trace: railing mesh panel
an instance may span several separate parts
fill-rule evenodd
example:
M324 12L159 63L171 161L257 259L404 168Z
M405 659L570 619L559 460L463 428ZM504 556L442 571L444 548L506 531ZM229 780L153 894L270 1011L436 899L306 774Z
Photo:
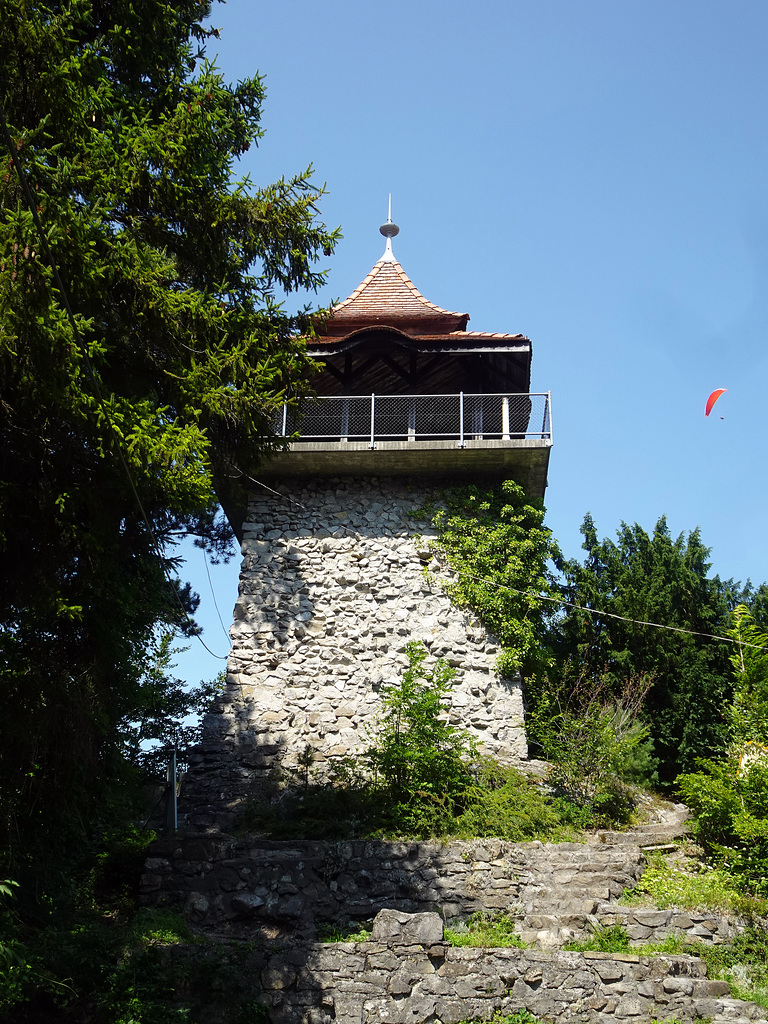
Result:
M460 395L324 397L305 402L300 410L288 410L284 420L282 412L276 416L275 429L282 436L284 422L286 436L299 435L303 440L356 441L366 440L515 439L528 438L551 439L549 400L547 394L464 394Z

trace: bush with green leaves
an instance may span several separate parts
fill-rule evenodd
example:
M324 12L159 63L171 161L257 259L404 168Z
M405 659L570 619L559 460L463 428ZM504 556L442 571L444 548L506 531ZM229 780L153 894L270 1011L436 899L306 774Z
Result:
M581 703L573 699L571 705L561 703L555 694L542 693L536 710L530 716L550 764L549 783L575 805L589 808L596 818L615 823L628 823L633 804L631 784L639 773L638 768L648 753L648 727L637 718L637 702L632 705L606 698L598 688Z
M768 635L758 628L746 606L740 605L734 610L732 627L727 634L735 641L731 661L735 676L734 697L728 713L731 736L731 746L726 757L719 761L701 760L698 771L681 775L677 781L679 792L694 813L693 834L704 847L709 859L726 869L744 891L760 897L768 897Z
M525 841L535 837L553 839L570 837L569 826L580 827L568 814L573 805L563 806L550 799L536 780L513 768L501 765L489 758L482 758L476 764L473 775L473 783L466 796L464 809L456 817L452 830L453 834L464 839L493 837L515 842Z
M713 867L693 858L682 861L660 854L650 855L646 869L634 889L625 891L619 901L626 906L650 905L657 909L680 908L690 910L717 910L723 912L733 912L747 918L765 917L768 912L768 901L746 895L741 891L734 876L722 868Z
M729 871L737 885L745 891L760 897L768 897L768 763L760 761L742 767L735 756L723 762L702 761L700 772L679 776L677 781L681 797L693 812L692 834L704 848L709 859Z
M470 733L450 723L450 687L453 671L442 659L430 663L425 645L411 642L406 649L410 661L400 683L385 689L379 722L370 732L368 749L335 763L331 782L312 783L310 758L300 766L295 788L286 790L274 804L255 797L243 808L239 827L242 832L257 831L278 838L311 838L334 839L414 837L499 838L511 841L571 839L576 833L595 824L594 815L563 798L555 798L534 778L480 754Z
M730 984L732 997L752 1002L768 1009L768 933L765 929L752 926L744 931L729 944L704 947L696 951L706 963L708 976L712 978L725 980Z
M443 658L429 666L426 646L412 641L405 648L409 663L400 683L384 690L381 700L382 712L378 725L372 735L373 741L360 757L373 778L374 787L383 787L402 813L409 816L415 806L422 806L426 815L453 813L472 784L471 765L477 754L476 744L466 731L449 723L449 694L455 672Z

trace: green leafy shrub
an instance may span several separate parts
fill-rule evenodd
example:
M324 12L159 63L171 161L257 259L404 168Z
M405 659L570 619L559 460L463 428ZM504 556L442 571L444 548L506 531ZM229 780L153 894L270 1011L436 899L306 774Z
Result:
M564 799L553 800L536 780L479 754L469 733L449 724L449 696L452 671L442 660L427 666L427 652L422 644L408 644L409 665L400 684L386 690L379 727L370 733L371 743L365 751L338 762L332 783L318 786L309 782L308 767L302 767L297 790L285 792L273 805L255 797L244 806L239 826L241 831L255 831L278 838L310 837L328 839L371 838L495 837L513 841L572 838L580 827L580 810Z
M571 706L565 705L553 694L541 693L536 711L531 716L532 726L551 764L548 782L572 804L588 808L594 824L629 824L634 804L633 792L629 783L640 752L647 746L648 728L636 718L636 709L601 697L600 689L582 703Z
M735 677L734 697L728 713L732 743L729 754L720 761L704 760L699 762L699 771L678 776L677 784L682 797L694 813L693 834L704 847L709 859L729 872L743 891L762 897L768 897L768 635L757 627L747 607L739 604L733 612L731 629L727 631L735 644L730 658Z
M726 945L705 946L696 952L707 964L707 972L710 977L727 981L731 986L732 995L736 998L754 1002L768 1009L768 933L764 928L751 927L736 937L733 942Z
M253 832L281 839L309 837L330 840L365 838L498 838L514 841L575 839L582 829L594 825L593 815L561 799L553 799L526 775L481 758L474 767L472 782L458 804L425 791L416 794L413 801L393 802L385 789L377 789L363 780L344 788L329 785L309 787L308 792L285 797L276 807L254 799L244 807L239 826L241 832Z
M702 771L679 776L678 787L682 798L694 813L692 832L697 841L701 843L711 861L733 876L734 884L743 891L759 897L768 897L768 764L760 760L742 768L734 756L721 763L702 762Z
M466 731L453 726L448 721L449 693L455 673L444 659L439 659L430 669L426 665L428 652L424 644L413 642L405 646L409 664L399 685L386 688L381 699L383 711L372 745L362 754L362 762L368 766L375 784L382 784L398 804L430 797L439 801L459 801L471 784L470 763L476 755L476 746Z
M568 834L567 813L558 813L571 805L553 802L532 779L515 769L502 766L490 759L483 759L478 763L473 784L468 792L464 810L456 817L452 831L458 838L493 837L513 841L523 841L536 837L561 838Z

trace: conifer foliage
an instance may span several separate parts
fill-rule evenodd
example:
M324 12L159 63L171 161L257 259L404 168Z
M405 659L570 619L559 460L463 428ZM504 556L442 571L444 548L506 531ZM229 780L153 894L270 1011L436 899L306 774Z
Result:
M727 644L714 642L709 638L726 630L737 586L710 574L709 551L702 542L698 530L672 538L665 517L659 519L651 535L638 525L622 523L615 540L599 538L592 518L587 514L582 525L584 560L560 560L558 566L563 576L564 613L550 633L552 658L543 687L569 702L599 689L605 698L611 698L621 706L636 706L649 727L660 781L670 783L680 770L690 770L697 758L724 749L727 727L724 712L732 690Z
M258 76L230 86L206 59L208 0L0 0L0 100L7 128L0 171L0 670L4 706L0 719L2 826L13 840L55 812L73 822L96 791L116 744L115 724L131 714L145 649L158 623L178 620L195 602L183 587L174 596L161 565L172 561L169 545L180 532L195 531L216 551L227 545L227 529L217 517L216 494L237 506L236 483L274 443L270 425L277 405L300 396L310 366L295 336L312 330L308 312L288 316L275 296L320 285L316 259L331 253L337 236L317 221L318 190L307 172L262 189L234 180L235 159L259 141L263 86ZM63 291L54 278L51 255L59 270Z

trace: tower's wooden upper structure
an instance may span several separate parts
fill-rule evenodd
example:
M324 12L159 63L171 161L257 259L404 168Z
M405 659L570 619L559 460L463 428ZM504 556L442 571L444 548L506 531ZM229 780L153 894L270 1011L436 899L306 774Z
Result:
M325 366L317 388L318 394L429 394L513 392L529 392L532 348L529 338L519 335L467 331L468 314L448 311L427 300L410 280L388 246L383 256L354 292L334 309L321 335L310 344L308 352Z
M532 344L525 335L468 331L469 314L446 310L426 299L417 289L393 254L392 239L399 229L390 220L380 229L387 239L384 255L347 299L335 307L314 338L308 341L308 352L322 367L315 384L317 398L298 419L287 411L277 432L293 439L288 447L263 468L265 477L395 475L516 478L531 496L543 497L552 438L549 394L530 394Z

